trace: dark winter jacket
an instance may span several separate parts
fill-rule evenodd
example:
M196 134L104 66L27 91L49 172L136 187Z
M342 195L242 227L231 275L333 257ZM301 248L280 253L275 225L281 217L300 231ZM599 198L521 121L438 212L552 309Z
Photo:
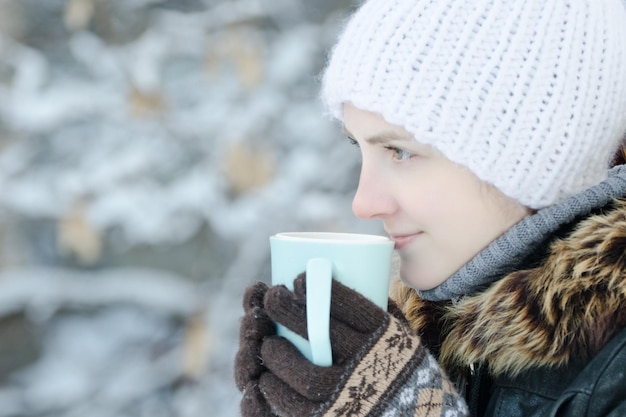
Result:
M435 302L422 299L412 290L402 287L396 296L412 326L436 355L460 391L464 392L473 415L505 417L555 416L598 417L626 416L626 271L626 200L617 200L585 217L562 227L537 249L527 256L514 272L507 274L484 290L454 303Z

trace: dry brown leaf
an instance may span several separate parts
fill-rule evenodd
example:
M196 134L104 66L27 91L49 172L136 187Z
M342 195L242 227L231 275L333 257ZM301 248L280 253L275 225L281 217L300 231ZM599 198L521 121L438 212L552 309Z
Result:
M207 49L207 51L204 64L204 68L207 74L211 78L215 78L219 73L220 68L223 57L218 48L217 49L212 43Z
M209 45L207 50L206 63L206 71L212 77L216 75L223 64L234 66L241 85L246 90L250 90L262 83L264 78L264 63L263 56L264 46L261 38L252 30L238 26L234 26L209 38Z
M272 153L266 150L258 149L254 149L243 142L235 142L227 151L224 170L226 178L234 195L239 195L249 191L263 187L273 179L275 174L275 159Z
M183 344L183 370L184 376L192 379L196 379L204 373L208 366L211 349L211 339L208 326L206 319L206 311L199 311L187 320L185 331L185 336Z
M73 31L82 30L88 26L94 16L95 8L95 0L67 0L64 12L64 22L67 29Z
M239 42L233 50L232 53L232 58L238 71L239 78L244 89L250 90L262 83L264 75L263 66L263 59L261 55L261 50L255 42L246 41L241 37L239 37Z
M134 116L139 118L148 117L162 112L165 107L163 96L158 92L149 92L143 91L134 86L133 87L130 93L129 99L131 111Z
M86 205L84 201L78 201L72 208L67 215L59 220L57 227L57 246L60 252L74 257L80 263L84 265L92 265L100 259L103 249L103 240L99 231L90 224L86 216Z

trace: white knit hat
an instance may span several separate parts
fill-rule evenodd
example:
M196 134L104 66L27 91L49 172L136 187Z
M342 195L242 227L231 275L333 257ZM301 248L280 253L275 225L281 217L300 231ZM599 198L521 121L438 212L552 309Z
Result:
M526 206L540 208L562 200L603 180L611 159L626 131L626 8L624 0L368 0L352 16L333 50L323 78L322 99L332 115L341 120L343 103L350 102L356 107L380 114L390 123L403 127L419 141L434 146L451 160L467 167L479 177Z

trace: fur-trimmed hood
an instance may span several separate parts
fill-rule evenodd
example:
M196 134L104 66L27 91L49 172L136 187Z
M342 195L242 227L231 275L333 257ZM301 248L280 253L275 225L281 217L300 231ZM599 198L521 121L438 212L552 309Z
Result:
M493 375L515 375L528 369L538 367L559 367L574 361L584 361L595 355L617 331L626 326L626 201L617 201L610 210L589 217L579 223L571 233L552 242L545 257L535 267L519 270L504 277L479 294L466 297L454 305L444 304L423 300L412 290L399 283L393 294L412 326L434 350L439 352L439 359L446 369L464 368L473 363L487 364Z

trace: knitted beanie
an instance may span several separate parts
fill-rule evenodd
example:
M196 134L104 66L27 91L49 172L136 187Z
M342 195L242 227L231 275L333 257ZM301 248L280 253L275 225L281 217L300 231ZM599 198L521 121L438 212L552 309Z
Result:
M331 115L342 120L342 103L349 102L361 109L380 114L389 123L403 127L422 143L431 145L451 160L468 168L482 180L495 186L506 195L531 208L541 208L560 201L603 180L611 160L626 132L626 5L624 0L367 0L351 17L333 50L323 76L321 97Z

